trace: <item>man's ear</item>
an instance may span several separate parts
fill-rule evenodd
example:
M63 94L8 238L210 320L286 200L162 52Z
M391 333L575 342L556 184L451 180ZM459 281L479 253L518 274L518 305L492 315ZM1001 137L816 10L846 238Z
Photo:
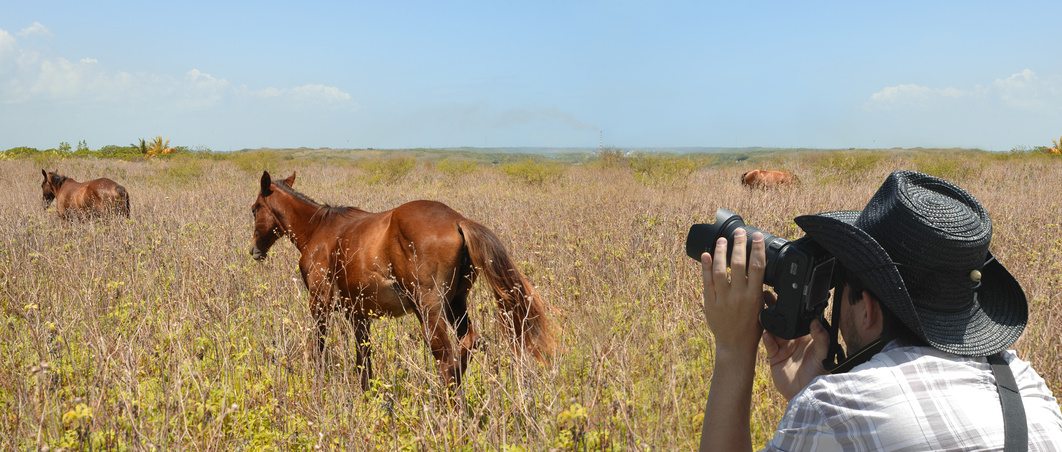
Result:
M863 327L868 330L881 329L884 327L884 315L882 306L880 301L867 290L863 290L860 301L863 305L863 316L859 320Z
M260 194L263 196L267 196L272 192L270 187L271 183L271 179L270 175L267 170L263 172L261 179Z
M296 172L293 171L292 175L287 178L284 180L285 184L289 186L289 187L293 187L295 182L296 176Z

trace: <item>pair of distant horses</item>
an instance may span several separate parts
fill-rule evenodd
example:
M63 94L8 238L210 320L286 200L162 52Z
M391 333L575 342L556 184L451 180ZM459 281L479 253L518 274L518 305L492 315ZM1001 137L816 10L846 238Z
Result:
M528 352L541 362L549 359L555 351L554 329L548 306L517 267L494 232L436 201L413 201L384 212L373 213L354 208L320 204L293 189L295 174L283 180L273 180L268 172L263 172L257 197L250 209L254 219L252 257L262 261L275 242L286 235L300 252L299 270L310 295L310 311L317 327L312 350L319 355L324 351L327 319L335 310L346 314L354 329L362 389L368 389L371 378L370 320L383 316L399 317L411 312L419 318L427 344L437 363L442 380L449 388L458 388L478 338L468 313L468 295L477 276L484 276L499 306L499 319L511 334L514 349ZM112 213L129 216L129 197L124 187L106 178L80 183L58 174L41 170L45 177L42 186L45 209L54 201L60 215L66 218ZM448 329L453 327L458 339L456 348Z

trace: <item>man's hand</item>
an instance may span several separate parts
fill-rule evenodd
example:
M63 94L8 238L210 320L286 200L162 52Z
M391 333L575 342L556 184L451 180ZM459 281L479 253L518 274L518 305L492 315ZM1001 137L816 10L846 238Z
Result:
M815 377L827 373L821 364L827 356L830 343L829 334L823 327L818 320L813 320L811 326L809 335L790 340L779 338L767 331L763 332L762 339L772 371L772 379L776 388L788 401L811 382Z
M710 330L714 334L717 353L734 353L755 355L758 338L763 330L758 318L764 304L763 284L766 261L763 235L757 231L752 237L752 250L749 262L746 263L746 232L738 228L734 233L734 244L731 259L731 270L728 275L726 261L727 240L721 237L717 241L713 257L704 252L701 257L702 269L704 313Z
M751 398L758 338L762 330L758 318L763 305L762 287L766 263L764 239L761 233L754 233L750 262L746 263L746 232L739 228L734 234L734 245L731 260L731 271L728 278L725 255L728 241L724 238L717 239L714 258L707 253L701 254L704 311L709 327L715 338L716 356L702 430L700 450L705 451L723 450L728 451L751 450L750 416Z

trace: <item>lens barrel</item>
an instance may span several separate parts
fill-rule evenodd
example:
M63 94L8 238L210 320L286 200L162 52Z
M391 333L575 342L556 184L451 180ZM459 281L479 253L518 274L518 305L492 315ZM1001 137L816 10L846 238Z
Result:
M729 210L721 208L715 214L715 223L709 224L696 224L692 225L688 234L686 246L687 255L696 260L700 261L700 255L705 252L713 253L715 248L715 241L720 237L726 237L728 245L726 256L727 264L729 267L734 243L734 231L739 228L744 229L749 238L753 232L760 231L764 237L766 252L765 284L773 287L778 280L776 268L781 256L789 245L789 241L757 228L746 224L741 216ZM746 246L746 262L748 262L751 254L751 246Z
M686 252L692 258L699 261L702 253L714 251L716 239L726 237L728 244L726 260L729 267L733 248L734 232L741 227L750 235L756 231L762 232L765 241L766 263L764 282L775 290L776 300L772 305L764 307L760 314L760 324L768 331L781 338L791 339L808 335L811 321L820 318L828 303L836 260L806 236L791 242L746 224L740 216L726 209L717 209L715 223L692 225L687 237ZM747 246L746 263L751 253L751 246Z

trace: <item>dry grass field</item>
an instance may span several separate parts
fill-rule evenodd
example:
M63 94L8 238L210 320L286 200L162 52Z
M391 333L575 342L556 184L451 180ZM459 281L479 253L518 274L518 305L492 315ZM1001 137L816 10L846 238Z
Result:
M582 164L541 165L532 160L499 165L445 159L360 162L262 155L236 158L181 157L133 162L85 158L45 161L30 158L0 159L0 449L304 449L619 450L640 449L689 450L695 448L710 378L713 345L701 313L698 266L682 252L689 224L710 221L717 206L741 213L749 223L793 239L800 235L791 219L798 214L861 207L892 169L920 169L956 180L986 205L995 222L994 254L1019 278L1030 300L1031 322L1015 349L1038 369L1056 395L1062 394L1062 349L1058 344L1062 313L1062 159L1048 155L908 152L784 153L769 161L725 163L677 158L635 159L616 154ZM496 305L480 280L469 302L484 339L466 374L466 408L451 408L414 316L375 321L372 332L376 378L370 391L360 391L351 332L341 316L334 317L323 367L303 359L311 324L307 293L297 275L297 252L285 238L263 263L250 259L251 209L263 166L279 177L298 169L297 189L318 201L379 211L416 199L439 200L495 231L551 306L559 328L560 352L549 366L516 357L495 320ZM127 186L132 200L132 218L68 224L41 208L41 165L82 181L105 175ZM754 444L763 445L784 409L761 362L755 386L753 417ZM749 191L738 184L740 174L759 165L790 169L802 178L801 186L775 191Z

